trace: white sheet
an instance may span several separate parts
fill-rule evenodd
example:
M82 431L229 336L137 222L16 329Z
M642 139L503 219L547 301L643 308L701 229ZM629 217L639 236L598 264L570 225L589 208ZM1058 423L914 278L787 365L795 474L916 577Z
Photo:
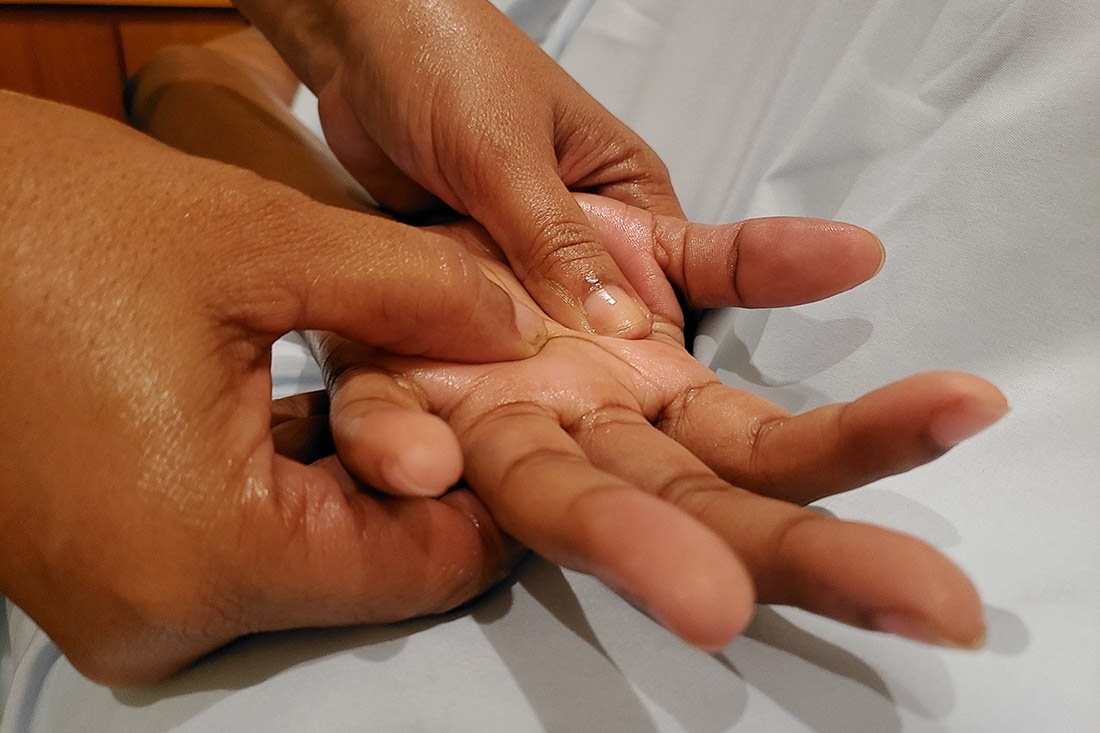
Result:
M874 283L824 303L785 311L715 314L706 322L696 350L727 382L753 389L796 410L850 397L914 371L936 368L966 369L985 375L1007 391L1015 410L1000 426L929 466L824 504L831 512L907 530L940 546L968 570L989 603L990 647L980 654L945 652L847 628L788 609L761 609L749 633L717 657L688 649L590 579L533 561L514 584L458 615L400 626L290 634L248 640L152 691L114 692L83 681L44 639L24 637L4 731L414 730L1095 731L1100 720L1100 438L1100 16L1099 5L1085 0L792 0L774 4L741 0L562 0L553 19L536 13L544 42L558 43L563 65L656 147L668 162L689 215L711 221L781 213L834 217L866 225L884 237L890 262ZM279 375L297 383L306 363L289 351L276 359ZM540 7L527 0L512 0L512 13Z

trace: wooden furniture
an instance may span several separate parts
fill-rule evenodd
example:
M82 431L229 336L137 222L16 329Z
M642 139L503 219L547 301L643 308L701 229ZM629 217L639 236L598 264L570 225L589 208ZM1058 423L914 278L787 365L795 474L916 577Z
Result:
M126 79L138 70L161 46L177 43L199 43L241 29L247 24L225 0L87 0L84 4L68 0L0 0L0 88L6 88L82 107L118 119L124 119L123 92Z

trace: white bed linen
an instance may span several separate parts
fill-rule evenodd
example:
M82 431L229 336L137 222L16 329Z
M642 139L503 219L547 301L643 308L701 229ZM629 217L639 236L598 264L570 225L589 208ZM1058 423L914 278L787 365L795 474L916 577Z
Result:
M668 163L689 215L710 222L773 214L815 215L854 221L882 235L890 260L875 282L821 304L773 312L720 312L709 316L696 343L697 354L727 380L799 410L855 395L918 370L967 369L991 378L1007 392L1015 410L1001 425L929 466L821 504L838 515L877 522L922 536L952 556L971 574L989 605L990 647L977 655L942 651L844 627L791 609L761 609L747 635L714 657L687 648L589 578L534 560L513 584L459 614L392 627L295 633L247 640L151 691L115 692L84 681L20 613L12 617L15 680L2 731L432 730L1083 731L1100 727L1100 285L1100 4L1041 0L798 0L764 3L747 0L515 0L501 3L532 26L583 84L656 147ZM275 360L277 390L317 384L315 371L293 345L280 344Z

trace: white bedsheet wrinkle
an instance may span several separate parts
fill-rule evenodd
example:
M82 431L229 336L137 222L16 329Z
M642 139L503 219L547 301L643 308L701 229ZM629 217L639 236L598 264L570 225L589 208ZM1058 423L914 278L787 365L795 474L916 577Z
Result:
M18 636L22 649L13 659L15 669L0 723L0 733L25 733L36 729L43 702L49 699L51 674L58 662L63 660L60 650L20 610L16 609L9 615L11 622L30 627L28 633Z
M831 216L864 224L883 236L889 251L887 267L876 281L830 301L786 312L715 315L702 332L725 345L712 361L725 380L759 390L755 382L781 383L793 364L814 359L838 339L825 325L867 322L872 335L844 358L778 391L806 402L848 399L878 384L920 369L964 368L990 377L1006 391L1014 408L1006 423L934 464L878 485L952 519L961 540L950 551L972 574L995 613L989 614L992 635L1022 627L1024 642L1005 655L952 659L947 671L957 702L941 719L950 730L1084 730L1096 723L1099 637L1093 618L1100 609L1099 572L1081 557L1096 555L1100 451L1094 438L1100 402L1095 376L1100 373L1100 263L1096 240L1100 228L1097 112L1100 108L1100 39L1094 6L1017 2L992 13L992 5L945 4L926 16L925 39L913 46L894 45L869 22L812 102L801 126L780 150L746 210L728 210L726 217L787 213ZM852 168L829 172L819 169L831 135L841 139L838 159ZM792 329L792 315L822 324L819 334ZM840 512L875 489L824 504ZM875 120L872 127L851 119L862 110ZM896 17L887 25L909 33Z

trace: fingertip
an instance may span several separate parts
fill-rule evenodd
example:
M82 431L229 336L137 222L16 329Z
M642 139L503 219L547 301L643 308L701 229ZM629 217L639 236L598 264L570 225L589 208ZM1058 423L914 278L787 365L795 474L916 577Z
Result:
M639 339L647 337L653 330L653 315L623 288L616 285L600 285L587 295L583 303L583 308L586 320L592 331L601 335L631 339Z
M931 437L943 450L949 450L993 426L1009 413L1010 409L1006 400L989 400L967 399L954 404L942 410L932 417L928 430Z
M538 178L515 182L501 207L471 206L470 213L493 236L526 289L542 309L552 318L568 328L614 337L635 339L647 337L652 328L653 316L599 235L580 203L562 183L555 165L548 165Z
M979 594L967 577L954 565L942 558L944 568L940 570L940 583L925 589L925 598L940 599L940 603L932 603L923 608L888 607L873 614L867 628L917 642L952 649L976 651L986 645L987 627Z
M681 575L668 589L668 593L650 597L647 602L631 596L630 602L685 642L705 651L714 652L723 649L745 630L750 623L755 607L751 580L746 571L732 573L722 581L716 582L717 568L696 566Z
M632 492L630 498L612 495L589 498L589 502L606 503L605 507L588 506L588 529L592 544L588 554L592 560L591 571L631 603L689 644L707 650L722 649L747 627L754 610L755 597L751 578L747 570L718 536L694 518L650 495Z
M461 466L439 455L434 455L430 461L423 460L424 451L415 446L406 449L397 455L391 455L381 463L380 472L382 486L376 487L396 496L436 498L446 493L448 489L457 482L461 474Z
M911 381L907 391L919 393L922 389L927 390L934 404L939 403L927 417L927 433L931 440L943 450L950 450L966 440L989 428L1005 416L1011 410L1007 398L996 386L979 376L962 372L924 372L902 382Z
M448 491L460 478L463 464L461 450L451 429L438 416L399 408L373 409L366 414L346 415L342 410L333 416L333 431L339 456L352 474L371 487L395 496L418 497L439 497Z
M704 651L712 653L721 651L727 647L748 628L754 614L755 604L738 603L736 607L731 607L726 615L715 619L699 619L694 624L671 630L687 643Z
M887 251L884 243L877 235L867 232L869 234L873 237L879 251L879 261L875 270L868 279L872 279L880 274L887 262Z
M526 359L538 353L549 340L546 317L523 301L526 294L510 292L495 281L481 267L477 267L476 286L482 290L476 299L461 304L453 299L466 300L462 293L473 289L469 284L447 293L454 307L444 312L435 327L437 334L434 346L422 352L423 356L465 363L485 363ZM466 310L466 317L460 315L471 302L476 304L473 310ZM438 348L438 344L449 344L445 349Z
M986 645L987 635L984 620L978 624L968 624L966 629L944 629L929 620L902 612L885 612L875 617L871 625L872 630L896 636L921 643L952 649L980 651Z
M746 305L754 307L779 307L814 301L847 291L872 278L884 267L886 252L882 241L872 233L858 226L826 220L795 218L767 218L745 221L739 232L739 259L735 275L736 289Z
M529 307L517 300L513 300L514 314L514 322L524 348L521 353L521 357L529 357L539 352L547 342L549 337L544 318Z
M662 319L683 327L683 314L670 279L674 275L666 275L655 253L659 250L665 253L671 246L664 229L682 230L681 220L671 220L673 226L660 228L660 222L669 221L672 217L656 217L649 211L633 207L617 200L592 194L574 193L575 198L609 253L637 294L641 303L648 307L653 315L649 320L652 329ZM630 338L645 336L642 332L634 332ZM667 266L672 255L662 258Z
M978 592L968 577L949 559L933 547L917 538L872 525L828 519L816 519L799 524L793 532L799 535L797 542L792 539L788 547L798 558L789 570L791 575L800 576L805 586L792 597L805 608L854 625L928 644L953 648L977 648L985 633L983 607ZM783 596L769 601L784 602Z

